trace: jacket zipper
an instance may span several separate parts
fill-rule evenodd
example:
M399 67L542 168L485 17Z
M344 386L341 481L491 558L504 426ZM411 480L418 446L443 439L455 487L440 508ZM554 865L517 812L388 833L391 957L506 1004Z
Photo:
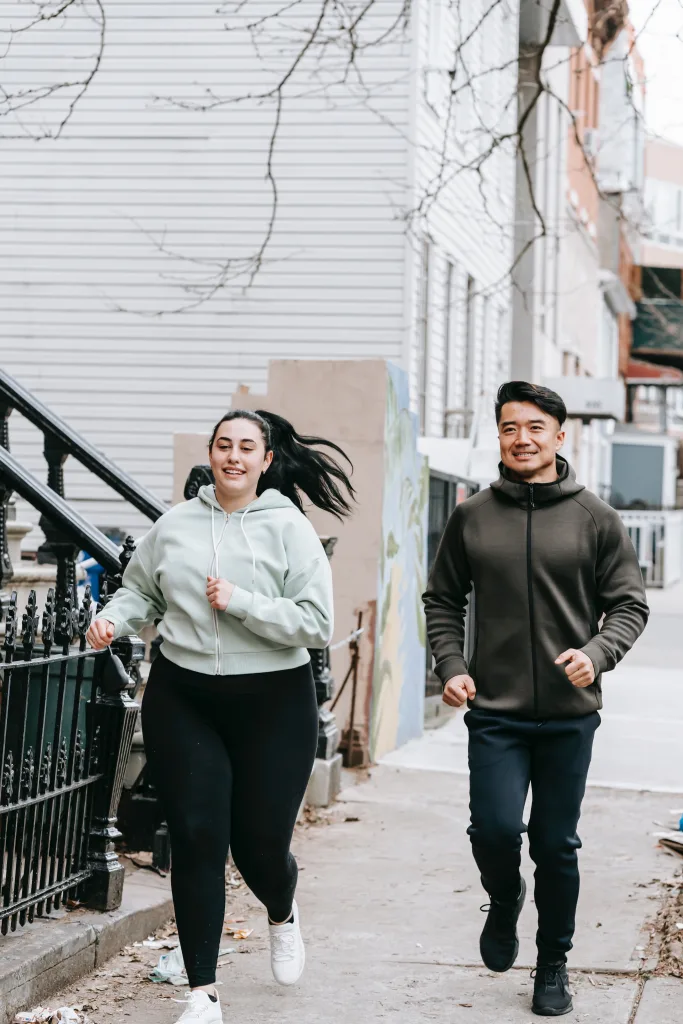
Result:
M215 675L220 675L221 659L221 650L219 630L218 619L218 613L216 609L212 609L216 644L216 668ZM217 552L214 550L214 571L216 571L218 559ZM226 525L230 517L227 513L224 513Z
M529 484L529 499L527 511L527 565L528 599L530 623L530 634L532 665L532 676L534 700L534 717L539 718L538 701L538 692L536 646L532 573L532 513L535 508L534 499L534 486Z

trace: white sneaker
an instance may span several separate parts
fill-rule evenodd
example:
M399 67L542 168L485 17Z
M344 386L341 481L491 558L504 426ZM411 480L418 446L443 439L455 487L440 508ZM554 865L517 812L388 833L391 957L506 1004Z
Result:
M224 1024L219 999L213 1002L205 991L201 990L190 991L188 999L184 1001L189 1005L175 1024L213 1024Z
M271 948L271 965L274 978L280 985L294 985L302 975L305 964L305 949L299 926L299 914L297 905L295 900L293 906L293 921L282 925L269 925Z

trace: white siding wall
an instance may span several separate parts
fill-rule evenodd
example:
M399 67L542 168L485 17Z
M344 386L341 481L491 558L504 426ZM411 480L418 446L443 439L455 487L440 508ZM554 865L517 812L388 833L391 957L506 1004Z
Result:
M206 112L181 108L216 96L230 100L271 90L321 5L305 0L288 14L286 40L261 40L262 61L244 27L256 16L285 5L248 5L241 16L222 12L214 0L145 1L105 0L106 41L100 70L59 138L36 138L54 131L75 92L60 92L0 121L3 157L0 167L0 358L4 367L134 476L168 501L171 491L173 432L209 429L239 383L262 391L270 357L384 357L405 360L405 252L403 212L406 208L411 81L409 30L356 57L364 80L351 74L345 86L334 71L314 79L314 60L304 61L286 91L273 166L279 192L278 217L264 266L247 294L244 275L202 304L195 301L218 279L226 260L249 257L263 238L271 208L271 189L264 176L275 111L273 101L228 103ZM62 26L45 26L16 37L3 63L4 90L48 87L91 67L99 29L78 7ZM145 521L72 463L67 470L67 495L98 525L141 529ZM13 415L10 440L14 451L31 469L45 476L38 435ZM382 34L394 23L400 6L397 0L377 0L359 41ZM26 4L4 3L0 9L0 29L26 21Z
M504 143L481 163L481 173L467 168L488 150L493 139L513 130L516 114L516 72L518 8L516 1L491 5L490 0L419 0L418 75L416 86L414 125L416 144L413 175L414 209L422 215L413 222L413 233L433 239L431 259L428 400L425 434L440 436L444 433L444 408L462 408L466 403L467 280L473 278L472 359L468 385L478 402L483 392L491 393L506 372L509 359L509 275L512 259L515 169L514 149ZM411 365L415 392L420 361L420 332L415 329L415 306L407 318L412 346ZM409 270L419 276L420 248L415 241L409 248ZM454 100L450 100L451 72L457 62ZM448 263L453 264L451 296L447 295ZM456 62L458 45L471 36ZM448 366L448 382L443 381Z

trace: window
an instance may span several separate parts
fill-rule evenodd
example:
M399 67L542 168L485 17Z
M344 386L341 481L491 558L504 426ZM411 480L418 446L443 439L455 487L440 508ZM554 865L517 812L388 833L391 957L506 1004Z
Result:
M602 327L600 352L599 375L605 378L616 378L618 374L619 352L619 335L618 320L604 299L602 305Z
M453 374L452 398L446 413L446 433L448 437L466 438L470 436L474 418L476 366L476 287L474 279L468 274L465 293L463 330L460 345L453 345L458 357ZM454 295L451 301L451 317L453 310L459 306Z
M492 321L492 306L490 296L486 295L482 298L481 351L478 370L476 376L475 399L481 395L488 387L490 377L492 376L491 369L494 364L493 341L491 329Z
M474 278L468 274L466 296L466 322L464 380L465 384L465 400L464 405L465 435L469 438L474 418L476 363L476 288Z
M496 389L503 380L509 376L508 354L509 350L508 346L509 330L508 310L502 306L498 311L496 329L496 335L492 342L493 350L496 357L495 361L496 375L492 383Z
M427 426L428 408L429 361L429 284L431 245L429 241L424 241L422 245L420 267L418 302L417 342L418 382L418 409L420 432L425 435Z
M452 387L451 379L452 363L452 355L455 351L457 339L456 335L457 313L457 266L449 261L446 270L444 322L444 356L442 390L444 417L443 433L445 437L449 435L449 410L451 405Z

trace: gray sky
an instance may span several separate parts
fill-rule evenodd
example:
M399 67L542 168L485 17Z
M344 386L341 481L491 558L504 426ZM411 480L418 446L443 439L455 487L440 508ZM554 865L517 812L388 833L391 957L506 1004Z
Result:
M630 0L631 15L638 34L638 46L645 62L647 79L646 116L649 130L683 145L683 0Z

